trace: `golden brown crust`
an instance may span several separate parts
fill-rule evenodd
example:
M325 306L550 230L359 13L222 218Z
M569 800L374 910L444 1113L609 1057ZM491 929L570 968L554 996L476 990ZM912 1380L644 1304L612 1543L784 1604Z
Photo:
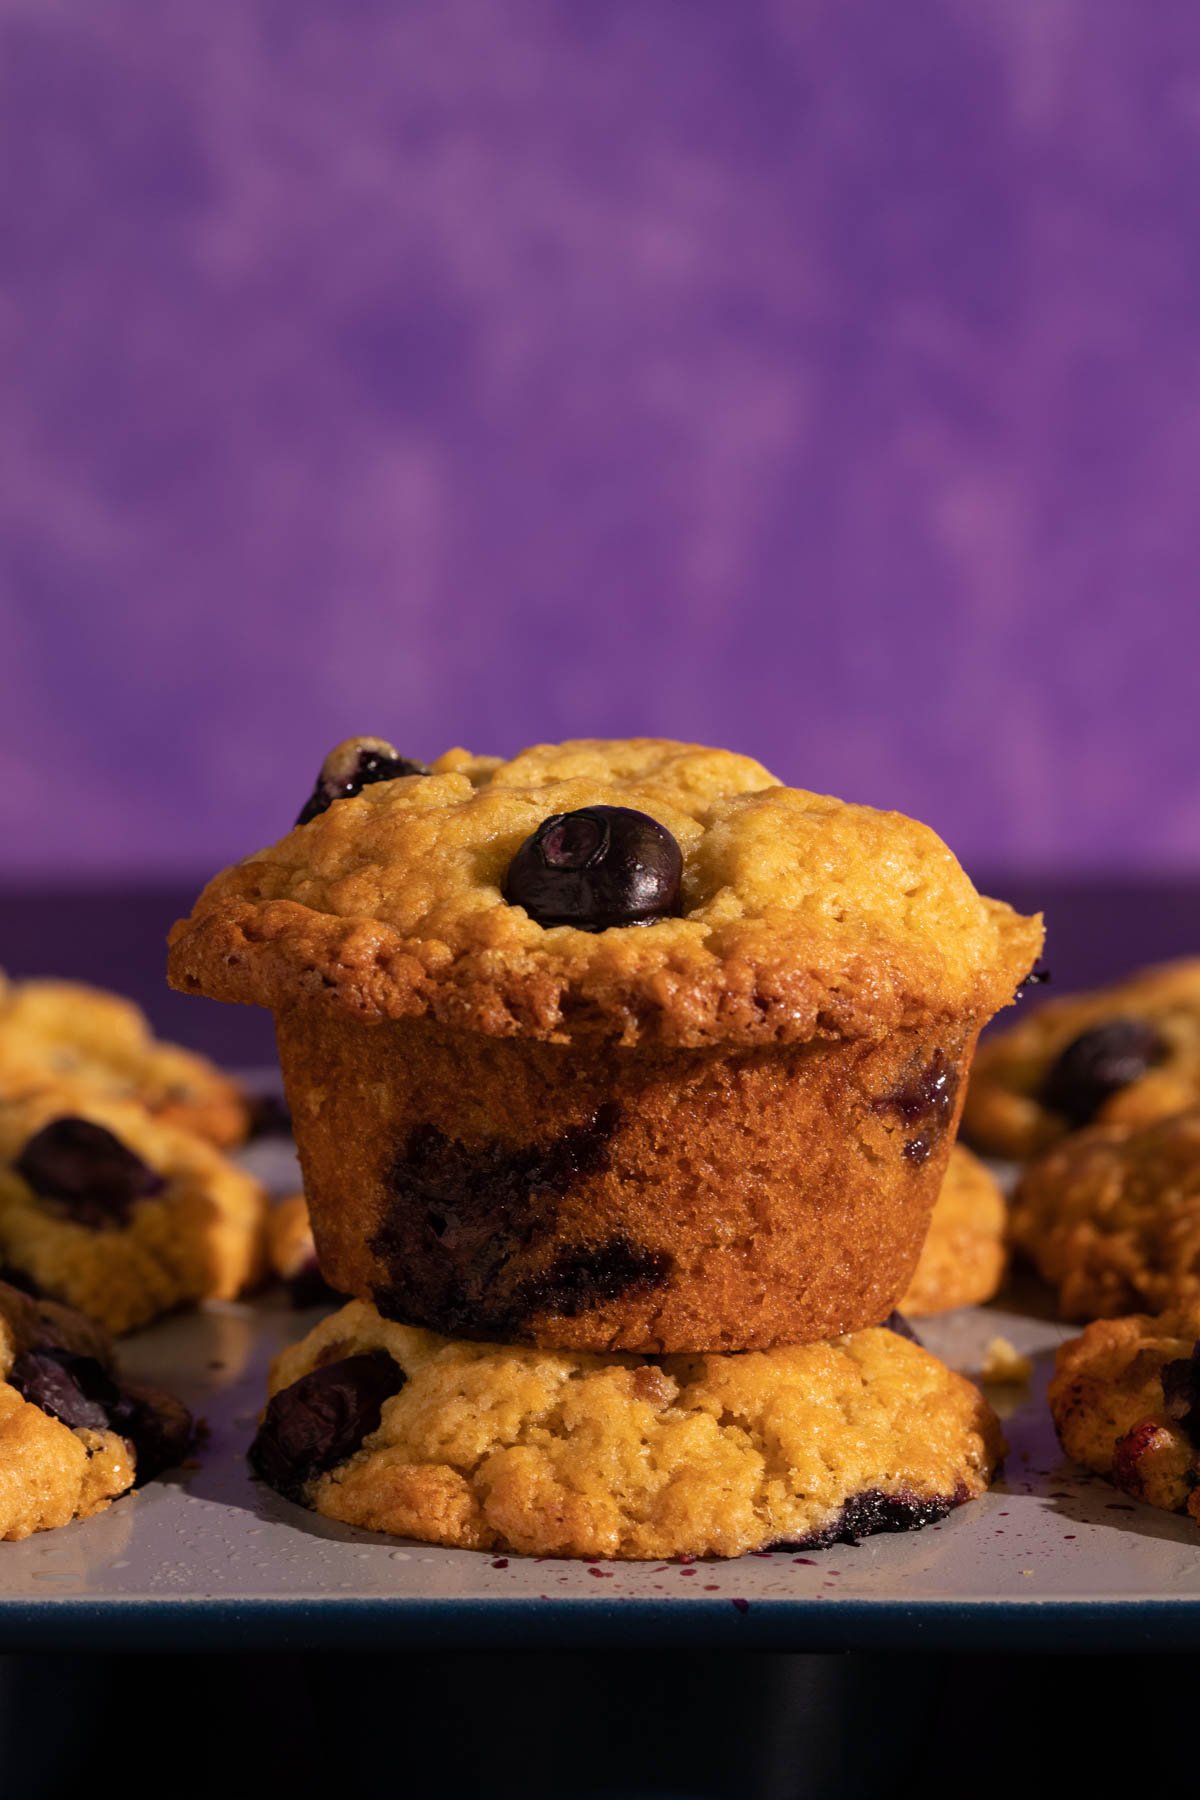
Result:
M1007 1261L1007 1209L1002 1190L988 1169L962 1145L954 1145L914 1276L898 1310L909 1316L928 1316L963 1306L982 1304L993 1297L1002 1283Z
M1008 1028L986 1036L977 1052L964 1114L964 1132L976 1147L991 1155L1026 1158L1046 1149L1071 1131L1071 1123L1043 1103L1040 1095L1047 1075L1061 1052L1081 1033L1116 1018L1130 1018L1150 1023L1164 1042L1164 1055L1136 1080L1112 1094L1096 1112L1095 1123L1140 1126L1200 1104L1200 958L1189 958L1147 968L1110 987L1041 1004Z
M589 1350L737 1350L806 1342L877 1323L896 1307L912 1276L944 1171L972 1041L936 1022L879 1040L747 1050L674 1051L497 1040L416 1020L367 1025L339 1013L298 1009L277 1020L280 1053L321 1268L335 1290L377 1303L389 1316L457 1336Z
M379 1427L348 1460L309 1483L305 1498L318 1512L351 1524L452 1546L550 1556L659 1557L734 1556L775 1543L831 1541L864 1497L914 1524L984 1492L1004 1449L997 1421L977 1389L918 1346L883 1330L768 1354L671 1358L654 1364L459 1342L386 1322L371 1307L352 1302L280 1357L272 1371L272 1394L333 1359L383 1350L407 1376L400 1392L383 1404Z
M180 1126L221 1147L243 1142L249 1125L249 1108L239 1086L203 1057L172 1044L156 1040L143 1013L129 1001L113 993L73 982L42 980L8 982L0 974L0 1097L15 1095L31 1087L61 1080L90 1089L100 1099L135 1100L163 1122Z
M1102 1475L1132 1497L1171 1512L1187 1513L1200 1525L1200 1453L1182 1414L1188 1402L1170 1404L1162 1380L1168 1365L1189 1364L1200 1335L1200 1307L1193 1305L1155 1318L1143 1314L1096 1322L1060 1347L1047 1397L1063 1448L1072 1459Z
M266 1197L260 1184L210 1145L189 1132L151 1117L135 1104L100 1099L90 1090L59 1082L0 1102L0 1261L119 1335L172 1310L208 1298L234 1298L263 1274ZM107 1129L165 1180L162 1192L137 1202L127 1223L97 1229L75 1221L39 1198L13 1166L29 1139L53 1119L79 1116Z
M1119 1124L1095 1126L1073 1134L1027 1167L1016 1193L1012 1217L1013 1238L1046 1279L1057 1286L1061 1314L1068 1319L1094 1319L1145 1309L1156 1312L1200 1301L1200 1108L1137 1129Z
M0 1281L0 1540L13 1541L96 1514L135 1484L138 1458L134 1445L115 1429L73 1429L25 1398L7 1379L22 1353L56 1351L98 1362L110 1377L118 1378L110 1340L100 1328L68 1307L31 1298ZM161 1414L182 1437L191 1428L184 1409L169 1397L144 1388L126 1388Z
M929 829L906 818L783 787L751 759L662 740L638 739L539 746L504 764L451 751L433 773L371 785L215 879L171 935L170 979L180 989L282 1009L314 1002L370 1019L421 1017L486 1034L569 1042L592 1036L677 1047L803 1042L816 1036L875 1037L935 1011L984 1019L1007 1002L1039 951L1042 925L978 896L950 852ZM592 934L567 926L544 928L500 896L503 876L518 847L547 815L601 802L649 811L676 836L684 856L684 917Z

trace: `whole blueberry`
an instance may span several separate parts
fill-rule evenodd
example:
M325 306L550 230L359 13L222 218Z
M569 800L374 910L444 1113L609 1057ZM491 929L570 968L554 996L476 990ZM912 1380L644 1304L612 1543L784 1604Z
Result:
M269 1485L290 1499L302 1500L304 1487L313 1477L348 1459L379 1426L383 1402L400 1391L407 1379L402 1368L384 1351L357 1354L316 1368L272 1397L248 1456L253 1468Z
M108 1129L83 1117L63 1115L48 1122L26 1142L13 1167L38 1196L55 1204L76 1222L95 1230L127 1223L135 1201L161 1192L166 1181Z
M1143 1019L1119 1016L1085 1030L1064 1048L1045 1076L1041 1092L1042 1103L1077 1127L1090 1122L1109 1098L1144 1075L1165 1054L1166 1046L1156 1029Z
M97 1360L48 1347L20 1353L14 1361L7 1377L8 1382L26 1400L71 1428L101 1431L109 1428L110 1407L119 1399L119 1391Z
M432 772L425 764L403 757L385 740L362 737L348 740L331 751L322 765L313 792L297 817L296 825L305 824L326 811L335 800L356 796L367 786L411 775L427 776Z
M678 843L666 828L644 813L624 807L600 805L549 816L521 846L510 865L502 888L505 901L523 907L542 926L569 925L588 931L650 923L679 913L682 857Z

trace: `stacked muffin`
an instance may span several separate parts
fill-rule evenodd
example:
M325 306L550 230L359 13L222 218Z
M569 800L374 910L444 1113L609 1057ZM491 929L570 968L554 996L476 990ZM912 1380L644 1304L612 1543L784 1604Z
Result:
M908 1288L947 1165L979 1028L1012 997L1040 949L1041 925L979 895L937 836L914 821L783 786L750 758L657 740L585 741L532 749L507 762L451 751L428 771L379 740L350 740L330 757L295 829L277 845L218 876L172 936L171 979L178 988L272 1008L322 1273L351 1303L280 1360L253 1460L286 1493L337 1518L445 1543L567 1554L723 1554L922 1522L983 1490L999 1455L996 1423L975 1389L884 1323Z

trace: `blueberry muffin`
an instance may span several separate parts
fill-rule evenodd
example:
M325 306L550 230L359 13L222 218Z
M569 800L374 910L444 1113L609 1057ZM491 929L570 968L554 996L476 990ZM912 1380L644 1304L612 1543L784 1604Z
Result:
M964 1147L956 1144L951 1152L946 1175L933 1212L929 1230L907 1293L899 1304L901 1313L911 1316L923 1316L985 1302L995 1295L1003 1279L1007 1262L1007 1208L1002 1190L988 1169Z
M0 1264L38 1293L64 1300L114 1333L124 1333L178 1307L208 1298L233 1298L262 1274L266 1198L260 1185L211 1146L189 1132L150 1117L138 1105L98 1099L91 1092L57 1085L0 1102Z
M539 746L503 763L453 751L424 773L375 739L339 747L291 834L216 878L172 935L170 978L180 989L272 1007L321 1268L336 1289L375 1303L386 1316L458 1336L588 1350L684 1351L758 1348L814 1340L879 1322L908 1287L944 1171L976 1035L985 1018L1010 999L1041 946L1041 925L979 895L939 838L912 820L784 786L750 758L658 739Z
M155 1039L143 1014L129 1001L102 990L73 983L47 980L8 982L0 974L0 1098L61 1079L91 1091L103 1099L134 1100L165 1123L181 1126L220 1146L233 1146L245 1139L250 1118L249 1105L237 1085L199 1055Z
M192 1435L192 1423L186 1410L170 1396L120 1379L105 1332L67 1307L36 1300L0 1281L0 1539L15 1540L101 1512L115 1498L181 1460Z
M1200 1104L1200 961L1197 957L1149 968L1110 988L1042 1004L1010 1029L987 1037L976 1056L964 1113L964 1132L976 1147L993 1155L1022 1158L1037 1154L1070 1132L1092 1123L1142 1125Z
M1100 1125L1076 1132L1027 1166L1016 1191L1012 1217L1013 1241L1057 1289L1060 1311L1068 1319L1093 1319L1141 1310L1156 1311L1200 1301L1200 1108L1141 1127Z
M286 1286L293 1305L302 1308L339 1300L322 1275L318 1261L307 1204L302 1192L282 1198L272 1206L267 1223L267 1257L271 1273Z
M631 1559L735 1555L773 1545L812 1547L925 1524L985 1491L1003 1451L998 1424L979 1391L916 1344L886 1329L870 1329L834 1342L760 1353L640 1359L510 1348L451 1340L386 1321L369 1305L352 1302L279 1357L271 1374L271 1397L251 1453L252 1466L273 1488L331 1519L447 1546L548 1556L598 1556Z
M1070 1459L1103 1476L1131 1497L1171 1512L1189 1515L1200 1525L1200 1306L1194 1303L1158 1317L1139 1315L1095 1322L1060 1347L1048 1398L1060 1440Z

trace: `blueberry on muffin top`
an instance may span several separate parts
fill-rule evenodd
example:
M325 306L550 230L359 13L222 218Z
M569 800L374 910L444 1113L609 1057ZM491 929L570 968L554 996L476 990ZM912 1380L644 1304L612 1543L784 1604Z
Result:
M584 1035L676 1046L802 1042L818 1036L875 1037L933 1012L984 1018L1008 1002L1041 948L1041 924L978 894L952 854L930 829L903 816L784 786L752 758L688 744L643 738L536 746L507 761L450 750L426 776L374 780L214 879L171 936L170 979L182 990L285 1009L313 1000L371 1019L425 1015L486 1034L567 1042ZM642 814L649 822L633 862L652 864L653 930L620 929L630 918L606 914L595 882L586 916L550 905L519 876L523 849L567 815L606 816ZM679 855L678 898L673 897L672 843Z

